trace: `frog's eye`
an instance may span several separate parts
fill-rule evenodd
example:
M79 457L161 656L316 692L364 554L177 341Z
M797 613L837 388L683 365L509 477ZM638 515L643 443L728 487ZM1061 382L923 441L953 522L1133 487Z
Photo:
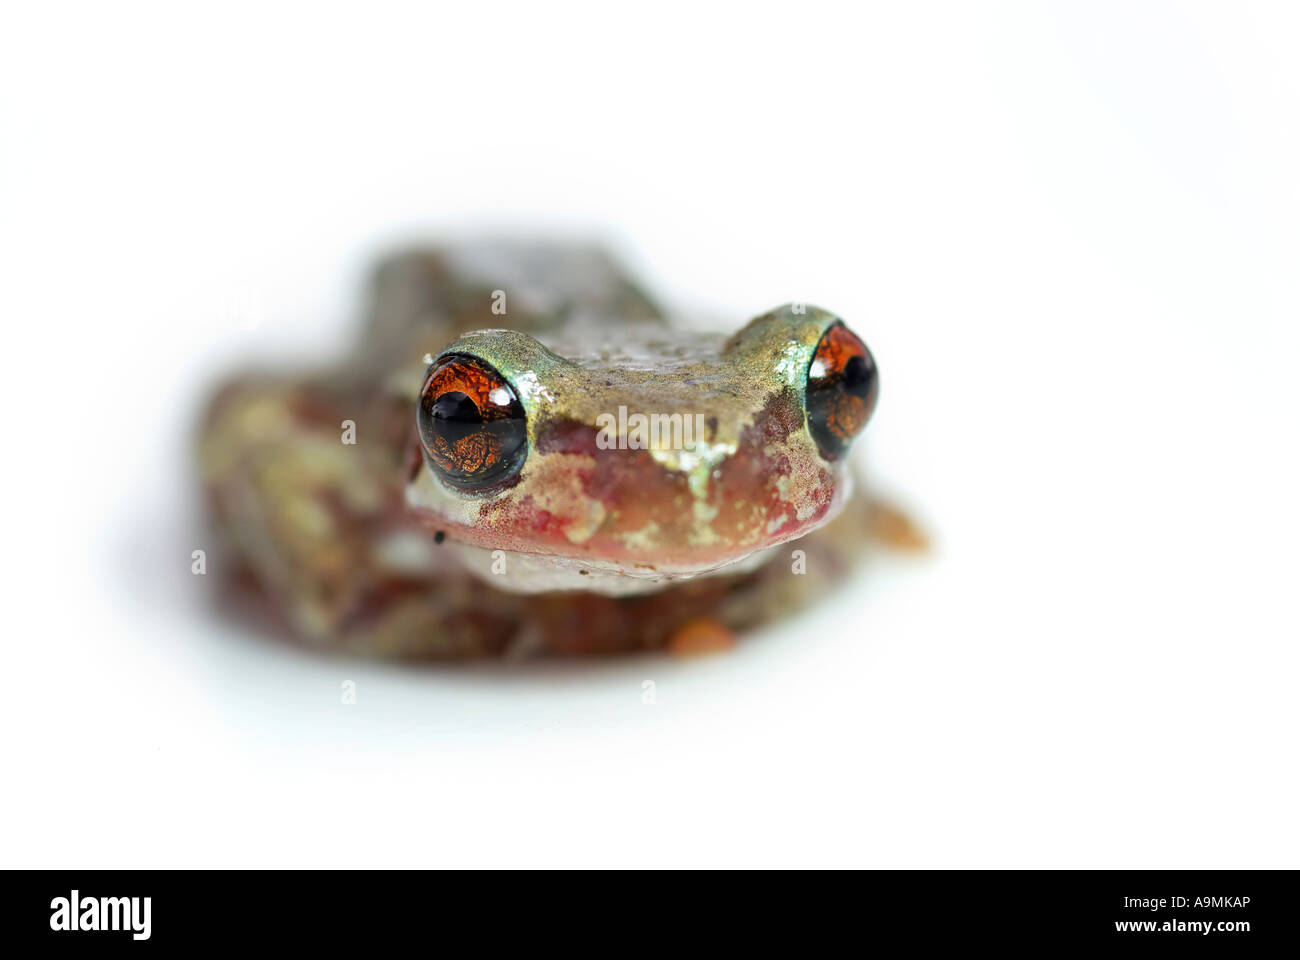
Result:
M818 344L808 370L805 398L809 429L823 456L829 460L836 460L846 452L855 436L864 428L874 409L878 393L878 376L874 359L864 343L841 322L837 321L825 331Z
M513 388L494 368L476 357L464 354L450 354L437 359L426 374L418 405L417 422L424 455L439 477L453 487L470 492L480 492L504 485L515 478L527 455L526 412Z

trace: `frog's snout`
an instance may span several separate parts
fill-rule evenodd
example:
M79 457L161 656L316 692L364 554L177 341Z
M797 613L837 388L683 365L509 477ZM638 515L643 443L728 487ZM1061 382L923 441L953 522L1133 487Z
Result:
M603 569L614 567L631 576L687 575L728 565L774 545L804 535L831 518L847 496L850 479L842 464L825 460L807 428L803 406L789 390L774 395L742 426L712 422L707 417L686 427L672 416L657 422L647 414L644 429L665 428L684 440L677 446L652 433L641 444L642 421L623 411L632 427L615 437L607 419L592 424L561 415L546 417L536 425L533 448L516 483L485 498L466 497L441 484L428 469L419 473L408 492L408 500L456 541Z

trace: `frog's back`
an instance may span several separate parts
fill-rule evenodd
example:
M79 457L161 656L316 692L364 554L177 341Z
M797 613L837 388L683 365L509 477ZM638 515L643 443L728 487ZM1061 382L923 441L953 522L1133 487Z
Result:
M465 332L483 329L516 329L539 337L580 326L610 330L626 325L662 324L665 318L658 307L603 248L594 244L484 240L407 249L383 259L372 275L369 314L363 331L365 368L375 374L400 368L428 353L434 354Z

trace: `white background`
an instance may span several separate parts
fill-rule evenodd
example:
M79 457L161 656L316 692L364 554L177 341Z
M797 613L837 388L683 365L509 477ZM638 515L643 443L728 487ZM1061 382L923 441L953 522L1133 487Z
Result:
M1 723L3 866L847 865L893 867L1299 867L1296 378L1300 220L1300 36L1294 7L1186 3L774 5L391 5L367 2L350 10L216 3L203 13L140 5L6 8L0 24L0 309L4 336L4 653ZM848 591L796 621L752 636L728 657L424 669L311 656L212 619L189 554L200 543L188 446L199 401L222 371L250 356L296 362L341 351L352 332L366 263L393 242L494 227L610 236L669 302L740 323L780 302L805 299L840 311L873 347L882 369L883 400L859 452L877 484L909 506L937 540L932 559L879 558ZM342 681L356 681L358 704L339 705ZM642 680L656 681L657 704L642 704Z

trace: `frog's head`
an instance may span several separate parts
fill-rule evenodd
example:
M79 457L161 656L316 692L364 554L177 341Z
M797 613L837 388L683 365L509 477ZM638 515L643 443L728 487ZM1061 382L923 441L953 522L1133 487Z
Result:
M768 548L806 534L833 517L850 493L851 478L843 462L851 442L870 417L879 387L874 360L864 344L836 316L812 306L788 305L757 318L731 337L679 333L660 326L622 329L614 342L604 333L569 331L577 343L543 342L517 330L479 330L462 336L431 360L418 401L417 419L423 463L407 487L407 500L424 524L463 546L472 567L511 574L491 582L519 590L578 588L613 593L641 591L758 557Z

